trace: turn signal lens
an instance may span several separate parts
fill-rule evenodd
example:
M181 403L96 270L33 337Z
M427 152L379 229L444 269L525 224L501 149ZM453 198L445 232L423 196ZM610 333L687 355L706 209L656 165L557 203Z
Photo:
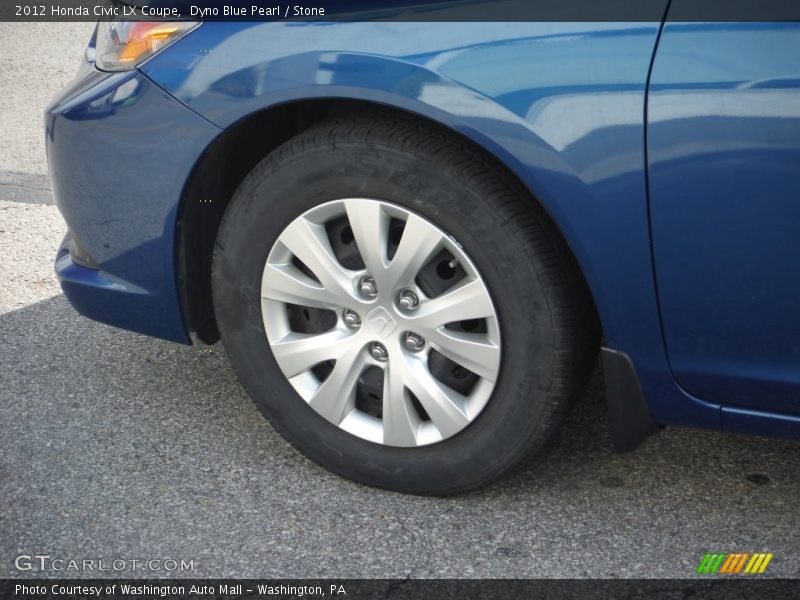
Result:
M98 23L96 46L96 65L100 70L115 71L122 71L134 68L200 24L194 21L173 21L169 22L159 21L110 21Z

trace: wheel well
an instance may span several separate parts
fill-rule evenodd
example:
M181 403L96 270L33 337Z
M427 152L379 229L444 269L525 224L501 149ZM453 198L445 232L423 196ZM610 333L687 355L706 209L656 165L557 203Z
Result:
M331 101L310 101L281 105L248 116L225 130L206 150L196 165L184 190L178 222L178 241L177 253L179 285L183 313L187 330L195 333L203 342L212 343L219 339L213 310L210 279L213 249L218 229L228 203L247 174L268 154L283 143L327 116L339 111L356 110L361 103L347 100Z
M199 339L209 344L219 340L212 302L211 283L211 264L217 232L227 205L244 178L258 163L277 147L325 118L344 113L373 110L396 111L424 121L437 128L442 125L415 114L372 102L344 99L319 99L279 105L246 117L225 130L206 150L195 166L184 190L178 222L178 240L177 256L180 297L187 331L196 333ZM599 332L600 324L593 299L573 253L569 250L581 285L594 314L593 318ZM516 175L478 144L449 129L450 135L459 135L518 181Z

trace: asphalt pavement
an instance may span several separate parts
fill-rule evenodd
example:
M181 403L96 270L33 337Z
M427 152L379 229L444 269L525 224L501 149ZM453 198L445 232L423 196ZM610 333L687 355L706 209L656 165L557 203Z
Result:
M220 344L206 350L178 345L107 327L78 316L63 297L52 273L52 259L66 228L51 200L44 156L41 114L49 98L73 76L92 26L85 24L4 24L0 24L0 304L0 577L55 576L300 577L691 577L705 552L763 551L775 553L766 575L800 577L800 519L798 515L800 444L699 430L667 429L634 454L619 456L610 450L601 381L597 375L555 443L521 472L480 491L448 499L419 498L367 488L336 477L301 457L262 419L238 385ZM65 560L126 560L123 571L38 571L16 557L37 554ZM191 561L192 570L141 570L130 561Z

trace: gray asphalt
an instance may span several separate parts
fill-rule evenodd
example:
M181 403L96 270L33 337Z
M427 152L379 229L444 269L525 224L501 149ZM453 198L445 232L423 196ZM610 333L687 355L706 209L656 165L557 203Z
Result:
M423 499L362 487L332 475L301 457L265 423L237 384L221 346L204 351L147 338L98 324L78 316L65 300L52 276L52 257L65 228L50 197L41 138L41 112L50 95L71 78L90 30L86 24L0 24L0 121L4 140L0 152L0 553L0 577L51 576L456 577L690 577L705 552L766 551L775 553L767 575L800 577L800 531L798 515L800 444L704 431L668 429L633 455L613 455L604 423L604 401L598 376L552 446L519 474L478 492L449 499ZM15 556L35 554L78 560L184 559L193 561L194 570L181 572L126 570L121 572L21 571L14 567Z

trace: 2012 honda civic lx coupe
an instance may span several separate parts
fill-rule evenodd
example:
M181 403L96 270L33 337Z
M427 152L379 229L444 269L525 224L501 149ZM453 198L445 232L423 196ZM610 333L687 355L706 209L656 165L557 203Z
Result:
M222 341L244 389L279 433L311 459L346 477L372 485L419 494L451 494L484 485L538 450L552 437L601 354L612 437L618 450L630 450L663 425L688 426L796 438L800 435L800 29L799 23L683 23L670 20L671 11L692 0L673 0L663 21L610 23L284 22L100 22L77 78L46 110L47 150L55 199L70 229L55 263L66 296L81 314L113 325L181 343Z

